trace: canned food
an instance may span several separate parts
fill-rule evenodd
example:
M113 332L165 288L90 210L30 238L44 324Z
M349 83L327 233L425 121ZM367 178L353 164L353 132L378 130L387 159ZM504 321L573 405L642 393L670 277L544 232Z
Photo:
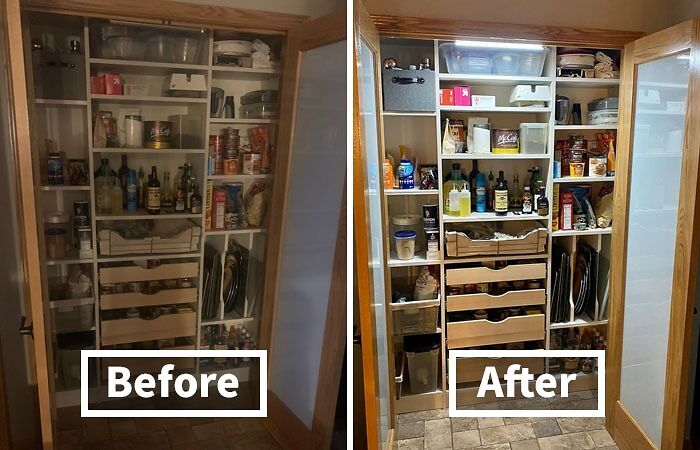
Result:
M239 161L237 157L232 159L223 159L223 175L238 175L240 170L239 165Z
M254 153L247 153L243 155L243 174L248 175L255 175L261 173L261 165L262 155Z
M172 126L172 122L168 121L144 121L144 135L145 147L156 149L165 149L170 148L171 144Z
M114 284L108 283L104 283L100 285L100 290L101 294L113 294L115 289Z
M142 289L142 284L140 281L136 281L134 282L130 282L129 285L130 290L135 293L140 293Z

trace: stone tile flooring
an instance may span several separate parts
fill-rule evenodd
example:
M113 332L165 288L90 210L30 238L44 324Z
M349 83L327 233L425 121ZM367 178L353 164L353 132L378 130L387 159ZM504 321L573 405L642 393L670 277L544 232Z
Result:
M441 409L398 415L395 450L459 450L463 449L504 450L585 450L589 449L610 450L618 448L606 430L604 420L600 418L449 418L447 409ZM567 401L557 400L552 401L541 399L535 400L536 406L526 399L514 400L479 405L467 409L527 409L528 404L534 409L588 409L596 407L595 391L584 391L573 394Z

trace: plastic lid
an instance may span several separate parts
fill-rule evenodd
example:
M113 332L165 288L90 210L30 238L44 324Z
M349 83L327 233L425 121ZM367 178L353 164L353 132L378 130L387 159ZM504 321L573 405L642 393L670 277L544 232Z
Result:
M392 216L392 222L396 225L400 225L404 226L411 225L416 225L420 223L422 219L421 215L415 214L406 214L402 215Z
M68 223L69 221L69 217L68 215L61 212L49 212L45 218L45 223L53 224Z
M409 230L402 230L395 232L395 234L394 235L396 239L411 239L416 237L416 232Z
M440 334L415 335L404 336L404 351L409 352L425 352L440 348Z

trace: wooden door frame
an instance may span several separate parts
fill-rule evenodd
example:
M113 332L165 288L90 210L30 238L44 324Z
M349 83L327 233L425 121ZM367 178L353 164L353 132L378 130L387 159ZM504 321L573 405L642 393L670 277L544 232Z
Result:
M33 346L36 357L35 364L39 412L43 447L48 450L54 447L53 413L50 387L53 380L53 371L49 364L47 336L46 331L43 283L41 271L36 269L41 267L40 242L38 238L37 227L35 185L38 175L34 170L32 159L33 149L28 96L27 79L31 80L31 74L27 74L25 67L25 52L22 38L23 34L21 12L19 0L2 0L3 13L6 17L7 35L3 37L8 47L10 113L14 132L11 152L15 163L14 170L19 209L20 247L23 262L22 273L24 280L25 304L28 304L33 328Z
M678 216L684 218L677 222L673 282L671 301L669 338L667 354L661 444L661 449L676 449L682 447L687 399L689 356L691 345L693 314L695 299L698 249L700 244L700 208L695 207L700 185L698 173L700 156L700 108L691 106L700 102L700 19L689 20L626 45L622 70L616 175L612 243L612 253L616 255L611 264L611 290L606 383L606 424L616 441L622 448L637 449L652 449L656 448L620 402L621 363L624 319L624 308L630 178L633 144L635 83L638 64L668 56L687 50L691 50L691 59L681 174L683 181L680 186Z
M269 388L269 375L271 371L268 363L268 418L265 423L266 427L285 448L328 448L331 443L333 418L337 399L346 339L347 292L346 205L344 188L338 227L323 345L312 427L311 431L294 414ZM291 176L292 145L294 136L295 117L302 56L302 52L346 39L346 10L340 9L326 16L306 22L300 27L289 31L285 45L284 68L281 92L282 103L280 117L290 118L280 122L278 134L278 150L275 165L275 185L287 186ZM266 286L263 293L259 335L260 348L268 350L268 362L274 349L272 339L278 293L277 288L284 241L282 231L285 227L285 217L283 213L287 208L287 193L285 189L274 189L272 201L276 213L271 217L268 235L265 272ZM284 418L285 427L281 428L269 419L273 414Z
M355 268L357 275L356 295L358 299L358 315L362 344L363 379L366 429L368 449L377 449L379 445L376 439L378 435L377 422L378 411L376 407L377 395L376 385L383 380L375 380L377 351L374 335L376 329L371 307L374 296L374 287L368 266L370 255L369 227L366 220L368 212L365 196L364 156L366 150L363 144L363 123L360 114L360 85L358 69L360 60L360 43L361 39L376 55L374 73L376 83L375 90L375 103L377 110L377 136L378 156L380 163L384 158L384 140L380 83L381 78L379 32L360 0L355 0L354 11L353 64L353 201ZM385 311L387 323L387 338L389 382L389 406L390 428L386 446L391 446L393 433L396 427L395 406L395 385L392 381L395 375L393 359L393 323L390 309L388 305ZM386 203L382 202L382 224L386 224L387 214ZM388 243L384 238L382 253L385 258L388 253ZM389 283L385 283L384 299L390 299ZM385 280L390 280L390 274L385 264L383 268ZM379 183L380 191L379 195L383 196L383 183ZM388 235L384 229L382 236Z

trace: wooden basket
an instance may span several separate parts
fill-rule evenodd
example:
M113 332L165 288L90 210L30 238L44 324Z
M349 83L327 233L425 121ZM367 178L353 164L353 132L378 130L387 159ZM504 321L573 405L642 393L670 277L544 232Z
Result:
M448 257L465 257L481 255L504 255L538 253L544 252L547 239L547 228L538 228L531 231L524 236L510 239L471 239L466 233L455 231L447 231L445 235L447 254Z

